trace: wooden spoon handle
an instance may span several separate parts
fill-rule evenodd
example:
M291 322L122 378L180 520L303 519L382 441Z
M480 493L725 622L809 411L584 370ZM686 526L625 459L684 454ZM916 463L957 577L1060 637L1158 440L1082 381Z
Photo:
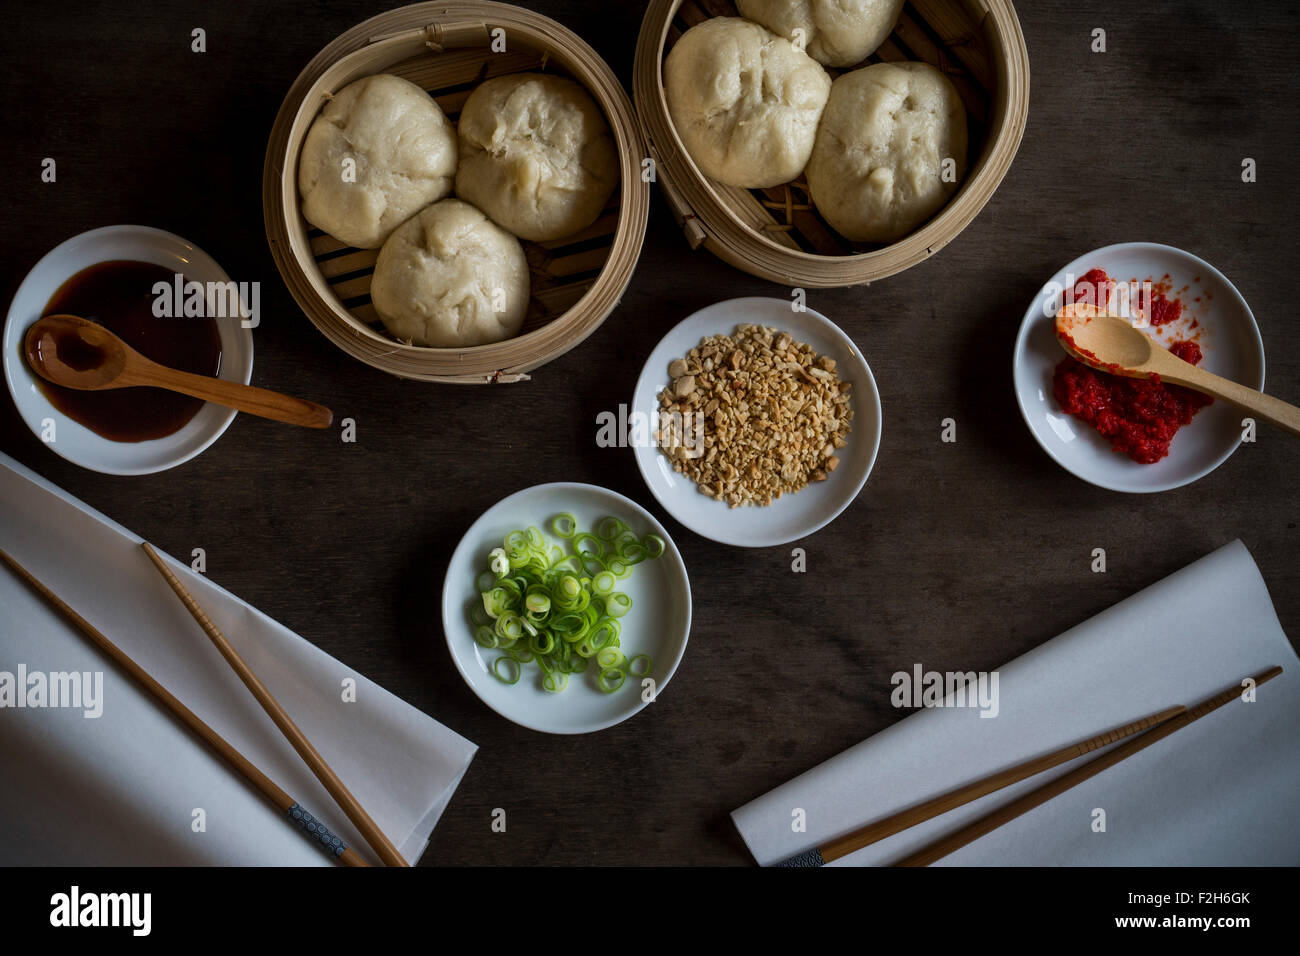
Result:
M1300 436L1300 408L1241 384L1192 366L1179 367L1169 372L1160 371L1162 380L1175 384L1184 385L1228 402L1250 412L1255 416L1294 435Z
M178 371L150 362L132 363L122 375L121 384L160 387L262 417L291 424L320 429L329 427L333 420L332 411L325 406L269 390L207 376Z

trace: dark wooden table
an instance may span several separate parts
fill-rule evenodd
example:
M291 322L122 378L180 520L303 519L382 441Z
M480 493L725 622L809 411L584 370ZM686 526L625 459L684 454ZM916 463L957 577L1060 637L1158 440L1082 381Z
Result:
M279 280L264 238L260 193L263 150L279 101L309 57L341 31L386 7L382 2L32 3L11 6L0 42L5 130L0 169L8 196L0 248L0 290L6 303L31 265L53 245L83 230L124 221L154 225L194 239L237 280L263 283L263 323L257 331L254 383L322 400L358 423L355 445L240 415L220 442L189 464L153 477L114 478L68 465L32 437L7 398L0 403L0 448L175 555L205 547L210 577L482 747L424 857L431 864L741 864L751 862L727 815L736 807L902 717L887 700L894 670L989 670L1238 536L1259 562L1285 629L1300 635L1299 443L1267 428L1210 476L1180 490L1142 497L1097 490L1061 470L1034 443L1016 407L1009 378L1013 339L1026 305L1046 276L1087 249L1136 238L1176 244L1215 263L1250 301L1266 341L1269 391L1300 400L1300 356L1292 295L1300 249L1293 220L1300 174L1299 77L1291 63L1300 14L1292 4L1198 2L1021 2L1032 67L1032 102L1024 143L1000 190L971 226L933 259L869 288L811 292L808 304L837 320L865 351L883 395L885 437L873 475L854 506L806 542L808 573L792 574L789 547L752 552L717 546L668 521L692 574L696 623L682 668L658 702L630 721L594 736L556 738L518 728L482 706L453 669L439 626L438 599L449 552L471 521L503 495L540 481L577 480L603 484L658 510L626 449L597 448L595 414L629 400L631 384L657 338L688 312L725 297L789 293L687 248L662 200L656 196L639 269L617 312L582 346L515 387L439 387L394 379L347 358L310 325ZM531 4L585 36L628 84L642 4L541 0ZM1090 53L1092 28L1106 29L1109 53ZM41 183L41 160L57 158L57 183ZM508 809L507 833L490 831L494 807ZM1107 549L1108 572L1090 572L1094 547ZM190 52L192 28L206 29L207 53ZM1257 160L1258 182L1241 182L1242 158ZM940 442L940 421L955 418L958 441Z

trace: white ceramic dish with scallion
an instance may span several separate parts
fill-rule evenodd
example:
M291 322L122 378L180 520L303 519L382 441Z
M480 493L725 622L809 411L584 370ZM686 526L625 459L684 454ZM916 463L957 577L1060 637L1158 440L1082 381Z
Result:
M692 604L689 581L682 557L665 528L638 503L606 488L580 483L553 483L531 487L510 495L486 511L466 532L451 557L443 587L442 616L446 640L455 666L475 694L495 712L521 726L552 734L581 734L608 728L651 706L661 697L683 657L691 626ZM632 598L632 608L620 618L620 649L629 658L646 654L650 659L649 684L645 675L630 675L617 690L607 693L597 688L597 667L571 676L565 689L555 694L543 689L541 672L535 662L523 664L517 683L507 684L492 673L496 662L506 652L483 647L475 641L471 609L481 601L477 578L489 567L489 557L511 531L537 527L553 545L571 548L551 530L551 519L560 514L572 514L580 530L594 531L602 518L613 515L638 535L658 535L664 542L663 554L635 565L630 576L617 582L617 590Z

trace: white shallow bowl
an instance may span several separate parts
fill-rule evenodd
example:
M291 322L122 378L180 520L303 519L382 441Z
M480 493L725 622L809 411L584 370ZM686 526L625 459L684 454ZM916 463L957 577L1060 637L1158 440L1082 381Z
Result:
M841 465L823 482L815 482L764 507L730 507L701 493L690 479L674 471L667 457L652 444L637 444L634 449L637 464L652 494L674 518L699 535L724 544L745 547L768 547L799 540L824 527L851 504L867 480L880 446L882 423L880 399L872 373L853 341L831 321L814 310L793 311L789 300L754 297L723 301L700 310L679 323L656 346L644 366L636 386L632 410L657 423L658 394L669 385L668 366L712 334L733 334L738 324L755 324L779 329L836 361L836 375L852 384L853 423L845 447L837 453Z
M29 326L44 314L45 307L59 287L76 273L98 263L115 260L151 262L182 274L188 282L229 282L221 267L198 247L176 235L156 228L132 225L116 225L88 231L59 244L35 265L21 284L11 304L3 333L3 364L6 383L23 420L40 439L45 418L55 421L55 440L45 445L63 458L88 469L107 474L138 475L159 472L190 460L216 441L234 419L236 411L209 402L180 430L163 438L139 442L118 442L103 437L59 412L40 389L23 353L23 339ZM217 319L222 352L219 378L245 384L250 382L253 360L252 332L237 319Z
M1235 451L1241 440L1244 411L1219 400L1198 412L1190 424L1182 427L1172 441L1169 456L1154 464L1141 464L1111 449L1110 443L1086 423L1062 411L1053 395L1053 371L1066 354L1054 335L1054 315L1062 299L1053 285L1065 286L1067 273L1076 280L1093 268L1101 268L1117 283L1169 275L1174 295L1184 303L1184 320L1153 337L1166 346L1184 335L1192 318L1196 320L1203 357L1199 367L1262 391L1264 383L1264 353L1260 333L1247 303L1229 280L1209 263L1181 249L1156 243L1132 242L1108 246L1080 256L1049 279L1027 310L1015 344L1013 375L1018 404L1034 438L1055 461L1079 478L1105 489L1136 493L1165 491L1185 485L1213 471Z
M650 655L656 697L664 691L682 658L691 626L692 604L689 583L683 559L668 533L648 511L626 497L597 486L578 483L550 483L527 488L496 503L470 527L453 553L444 583L441 611L447 643L457 669L478 697L501 716L529 729L556 734L579 734L601 730L621 722L647 706L640 680L630 675L619 690L606 695L594 686L595 668L571 678L565 691L549 694L540 687L540 672L534 663L525 665L519 682L507 686L489 671L503 651L483 649L474 639L468 608L478 597L476 579L488 566L489 555L510 531L536 525L552 543L563 544L550 530L550 521L557 513L573 513L581 530L594 531L597 521L608 514L617 517L641 535L655 533L665 540L665 552L657 559L642 561L617 589L631 596L633 607L622 619L621 646L626 656Z

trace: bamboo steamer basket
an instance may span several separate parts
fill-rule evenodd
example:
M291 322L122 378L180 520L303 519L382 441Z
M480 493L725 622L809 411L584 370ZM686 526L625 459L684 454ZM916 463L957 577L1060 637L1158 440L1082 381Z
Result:
M263 200L267 237L277 267L301 309L323 334L344 351L370 365L402 378L467 384L527 380L528 372L583 342L613 310L629 282L646 233L650 186L642 180L641 165L646 154L640 128L627 95L610 69L584 41L551 19L505 3L466 1L416 3L375 16L339 36L312 59L290 88L273 125L264 165ZM497 343L467 348L428 348L402 343L388 334L369 300L370 279L379 249L353 250L305 222L300 213L297 179L298 155L308 128L331 93L362 76L393 72L427 89L454 123L472 88L487 78L518 72L555 72L580 82L602 108L619 154L621 181L596 223L579 233L551 243L522 242L530 268L532 287L528 312L520 336ZM492 52L493 39L505 41L505 51Z
M1029 96L1029 63L1024 39L1011 0L909 0L890 38L864 63L922 60L939 69L953 82L967 109L969 139L967 175L956 194L928 222L903 239L887 245L853 243L836 234L811 205L804 179L760 191L726 186L704 176L687 153L669 118L662 75L664 57L684 31L712 16L739 16L732 0L651 0L639 34L634 69L634 95L660 185L693 250L703 247L730 264L759 277L795 287L835 287L862 284L897 273L932 255L961 232L990 198L1004 176L1018 148L1027 119Z

